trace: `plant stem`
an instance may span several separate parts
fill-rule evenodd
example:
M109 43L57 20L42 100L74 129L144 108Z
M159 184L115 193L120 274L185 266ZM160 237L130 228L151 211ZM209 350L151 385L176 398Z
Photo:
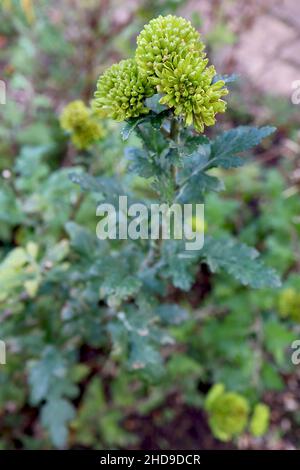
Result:
M170 138L177 144L178 144L179 136L180 132L179 123L177 119L176 118L172 118L171 123L170 134Z
M170 135L170 139L177 145L179 145L180 137L180 124L178 120L179 119L173 118L171 121ZM177 167L173 163L172 168L172 174L174 183L175 191L177 188Z

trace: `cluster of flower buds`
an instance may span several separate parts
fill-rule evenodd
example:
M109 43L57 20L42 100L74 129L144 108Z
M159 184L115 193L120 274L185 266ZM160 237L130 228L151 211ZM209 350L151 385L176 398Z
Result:
M295 288L291 287L286 287L288 288L283 289L279 296L278 308L280 315L284 318L288 318L300 324L300 294Z
M74 145L79 149L87 149L98 140L104 137L105 133L104 129L97 119L92 110L85 105L83 101L77 100L70 103L64 108L60 118L61 127L71 135L71 139Z
M174 114L183 118L185 125L193 125L197 131L203 132L205 127L215 125L215 114L225 112L226 104L221 98L228 93L223 80L213 81L216 74L215 67L207 65L208 61L204 52L204 46L199 34L191 24L184 18L169 15L165 17L160 16L146 25L138 37L135 59L126 60L114 65L99 78L95 95L95 108L105 111L106 115L120 121L146 114L149 110L144 103L146 98L158 92L162 95L160 103L166 105L173 110Z
M139 116L148 113L149 109L145 107L144 100L154 94L154 88L150 86L147 78L140 73L137 65L134 59L127 59L111 66L99 79L97 85L97 90L95 93L94 108L103 111L103 114L118 121L123 121L130 118Z
M237 436L243 431L247 424L250 407L247 400L240 394L233 392L226 392L223 384L215 384L207 395L205 403L205 408L208 413L210 426L215 437L223 441L229 441L233 436Z

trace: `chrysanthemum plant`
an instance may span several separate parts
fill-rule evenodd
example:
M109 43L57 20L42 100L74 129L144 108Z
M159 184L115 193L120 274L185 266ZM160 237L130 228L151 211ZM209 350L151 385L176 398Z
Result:
M228 94L227 85L235 78L217 75L214 65L209 65L200 36L191 23L183 18L170 15L154 19L144 27L137 39L137 48L133 59L123 60L106 71L98 80L93 107L100 114L125 123L121 134L125 142L133 131L140 139L142 147L126 148L126 155L129 161L128 171L150 180L159 202L194 203L203 203L206 191L220 191L224 189L223 182L210 171L216 168L225 169L239 167L248 160L241 154L259 143L276 130L270 126L259 128L244 126L223 132L212 140L205 135L206 128L215 125L218 113L225 113L226 103L222 98ZM280 285L275 273L262 264L256 251L231 239L214 239L208 228L204 247L187 261L180 257L182 243L172 242L162 243L151 264L161 268L157 274L161 277L167 277L175 287L188 291L192 284L200 262L206 262L212 271L226 270L244 285L250 285L257 288Z
M236 168L247 162L246 156L241 154L257 145L274 131L273 126L260 128L244 126L231 129L211 138L205 135L206 130L215 124L219 113L224 113L226 109L224 98L228 93L227 86L232 79L218 75L213 65L209 65L200 36L188 20L170 15L152 20L138 36L135 57L113 65L99 78L92 107L94 113L123 123L122 138L126 142L133 132L139 137L140 146L126 148L125 155L128 160L126 174L108 178L104 176L96 177L76 173L70 177L84 189L94 191L103 202L117 203L118 195L128 195L130 202L194 204L204 202L207 191L220 191L225 188L220 178L224 169ZM184 240L129 240L91 242L82 278L88 279L86 288L97 296L100 288L101 321L112 356L130 370L149 379L159 381L163 373L165 360L164 345L175 344L170 334L170 326L183 322L192 314L189 307L189 293L202 266L206 265L211 273L225 271L242 285L255 288L278 287L281 283L276 273L261 261L256 250L226 235L216 238L206 226L203 249L186 252ZM80 239L85 237L72 223L67 228L78 252L82 251ZM141 191L135 192L135 175L149 180L144 186L144 201L140 199ZM219 430L223 436L231 433ZM153 190L149 192L149 181Z

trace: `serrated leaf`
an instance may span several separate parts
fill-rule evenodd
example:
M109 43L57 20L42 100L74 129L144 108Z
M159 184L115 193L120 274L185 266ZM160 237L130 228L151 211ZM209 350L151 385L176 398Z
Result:
M130 161L129 170L138 175L145 178L149 178L158 173L159 169L153 160L149 158L149 156L143 149L130 147L125 150L125 155L128 159Z
M148 338L138 335L132 332L129 336L129 356L128 363L129 367L133 370L139 370L149 368L149 372L153 368L156 373L162 370L162 359L160 354L158 350L149 342Z
M99 179L85 173L72 173L68 176L73 183L78 184L83 191L89 191L101 193L103 189Z
M162 96L163 95L158 94L154 94L152 97L148 98L146 98L145 103L146 107L148 108L155 113L158 114L168 109L169 108L165 105L160 104L159 102Z
M93 254L95 249L97 240L95 235L94 235L89 231L83 227L74 222L68 221L65 226L66 231L70 237L71 245L77 252L86 256L90 258Z
M212 166L219 166L224 168L237 167L242 165L245 163L245 159L238 157L238 154L243 152L257 145L266 137L273 133L276 129L276 128L269 126L259 128L248 126L241 126L225 132L219 136L212 142L211 149L212 150L211 154Z
M170 203L174 200L175 188L175 184L173 180L166 174L162 174L160 177L155 179L151 185L153 188L159 195L162 202L166 202Z
M129 119L121 131L121 134L123 141L129 140L128 139L131 134L135 129L138 125L146 121L147 119L147 117L139 117L137 118Z
M105 198L105 202L117 202L119 195L125 195L126 192L118 178L114 177L93 177L85 173L70 173L69 177L73 183L77 184L81 187L82 191L89 191L94 193L98 193L102 199Z
M224 270L234 277L237 281L246 286L248 285L254 288L262 288L267 287L278 288L281 284L280 278L274 270L264 265L262 261L258 259L259 254L255 249L237 241L233 238L225 237L216 238L206 237L201 254L206 260L212 272L216 272Z
M270 321L264 326L265 338L265 345L267 349L274 357L279 365L284 365L286 359L285 356L285 349L289 347L292 343L295 338L295 333L288 329L285 325L278 323L278 321Z
M23 213L20 200L16 198L14 193L10 187L3 184L3 185L0 189L0 218L1 226L12 225L16 225L22 222L22 220L26 215Z
M204 135L198 135L196 136L188 136L184 142L184 144L180 150L182 155L187 156L189 156L196 152L200 146L209 144L209 139Z
M163 124L164 120L168 117L169 110L165 110L157 114L153 114L149 115L149 120L154 129L159 130Z
M44 427L49 431L50 436L53 443L56 447L61 448L65 446L67 440L68 432L67 428L68 424L75 416L75 410L73 406L67 400L60 398L55 398L49 400L43 407L41 411L41 422Z
M200 172L197 174L192 175L185 185L181 188L176 200L182 204L187 203L200 203L203 201L204 195L206 191L212 191L219 192L224 190L224 185L223 181L218 178L214 176L209 175L205 173Z
M139 134L139 136L142 140L144 148L151 157L159 158L162 152L168 152L169 148L169 143L168 141L159 130L159 129L164 118L164 113L157 115L148 115L147 119L145 119L141 125L141 131Z
M179 185L181 185L193 176L197 176L200 173L206 168L209 161L210 156L211 152L210 145L208 144L203 144L198 146L196 151L195 151L188 156L188 158L182 158L182 162L183 164L182 168L179 168L177 174L177 181Z
M118 299L124 299L128 298L132 296L138 292L141 286L141 281L137 278L133 276L129 275L125 276L120 272L118 274L117 270L113 270L106 278L101 286L101 291L102 295L109 296L114 296Z
M43 352L41 360L33 363L29 370L29 383L31 387L31 401L33 404L37 404L47 397L51 388L54 383L65 376L66 368L64 360L58 351L52 346L48 346Z
M158 315L163 322L167 324L172 324L176 325L179 324L188 318L188 312L183 308L176 304L163 304L159 306L158 306L156 310L157 315Z
M112 264L106 266L106 269L102 268L103 282L101 283L100 294L102 298L108 297L113 298L118 301L129 298L134 295L140 290L142 283L140 279L132 274L132 267L131 269L123 259L119 264L116 260L111 260Z
M223 157L219 159L217 159L216 164L211 166L218 166L225 169L236 168L240 167L246 164L247 162L247 158L243 157L235 156L231 156L229 157Z
M161 271L163 276L171 279L174 286L188 292L194 281L196 266L196 256L194 252L186 252L184 242L181 240L165 240L162 247L162 259L163 267Z
M262 367L261 373L262 381L266 390L270 390L279 391L283 390L285 385L283 380L280 374L274 365L270 364L269 362L265 362Z

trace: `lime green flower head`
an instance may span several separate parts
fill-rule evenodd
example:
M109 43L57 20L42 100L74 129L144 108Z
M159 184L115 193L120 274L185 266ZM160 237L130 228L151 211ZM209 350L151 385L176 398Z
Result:
M280 296L279 294L278 308L280 315L284 318L289 318L296 322L300 323L300 295L293 287L288 287L281 291Z
M222 384L214 385L208 394L205 403L205 407L209 416L209 423L214 436L223 441L228 441L243 431L247 424L249 412L249 405L246 399L242 396L233 392L225 392L225 388Z
M144 102L145 98L152 96L155 90L149 85L147 80L140 74L136 63L134 59L121 60L123 61L111 66L99 79L97 85L97 90L95 93L94 108L105 112L106 116L110 117L118 121L122 121L148 113L149 109L145 107Z
M86 125L79 129L71 135L71 139L74 145L79 149L87 149L97 141L103 138L105 134L103 127L97 122L91 119L86 123Z
M61 127L65 130L69 132L73 132L75 130L84 126L90 115L89 108L85 105L83 101L79 100L74 100L76 101L71 102L64 108L60 117L60 121Z
M96 142L98 140L104 137L105 132L101 124L98 122L91 109L86 106L81 100L77 100L68 104L64 109L61 115L60 120L61 127L65 130L70 133L73 144L79 149L86 149Z
M205 126L210 126L214 125L216 121L215 116L218 113L224 113L226 109L226 103L220 98L228 93L228 89L224 88L225 83L222 80L212 83L213 78L216 74L214 66L207 67L207 59L197 58L190 56L183 58L175 59L171 66L165 65L161 72L157 73L157 78L153 80L157 86L158 91L164 94L159 103L166 105L174 110L174 114L183 117L186 126L193 125L197 131L203 132Z
M253 413L253 415L250 422L250 430L252 434L256 437L260 437L264 435L267 431L269 426L270 414L270 410L268 406L262 403L260 403L255 406Z
M203 52L204 46L200 39L200 35L187 19L180 17L169 15L165 17L161 16L150 21L144 28L137 39L136 61L141 71L150 78L162 70L165 63L172 64L175 58L180 57L190 56L194 54L201 57L206 56Z

